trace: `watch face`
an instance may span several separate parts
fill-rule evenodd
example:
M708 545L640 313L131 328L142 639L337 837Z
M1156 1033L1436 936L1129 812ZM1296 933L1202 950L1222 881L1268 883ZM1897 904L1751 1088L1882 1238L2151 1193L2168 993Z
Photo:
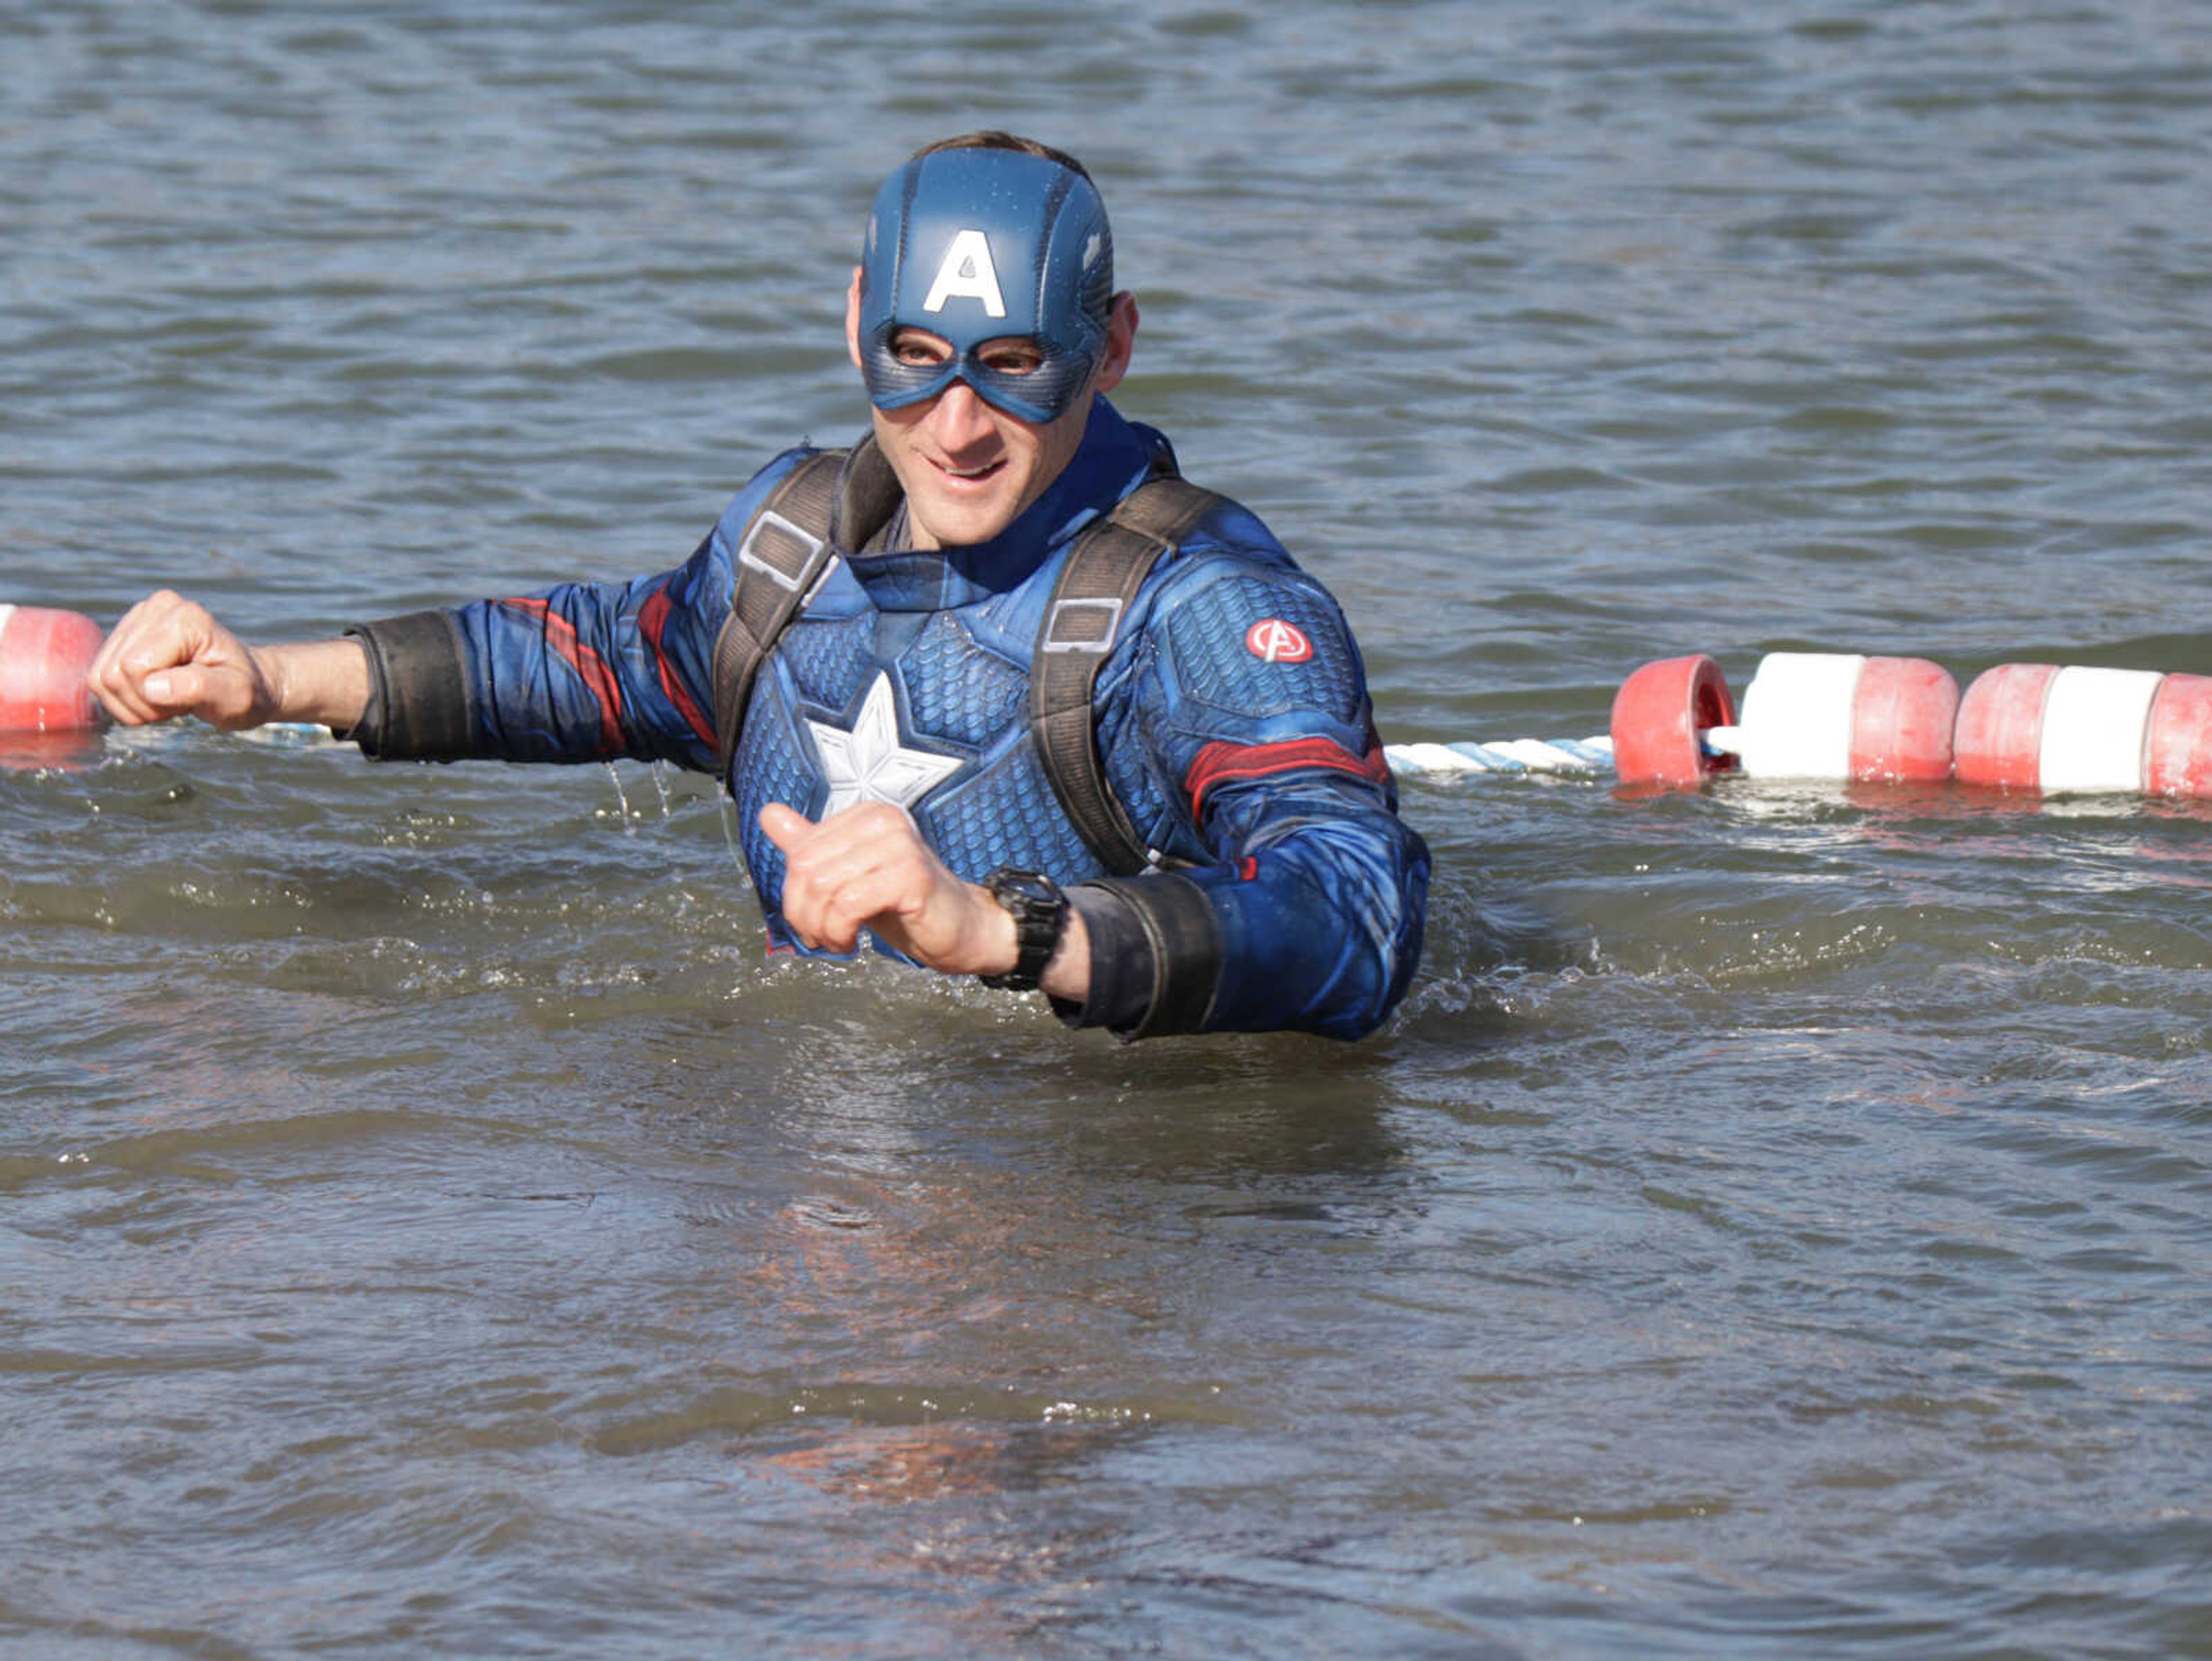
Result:
M1008 870L1002 870L993 874L993 886L1005 894L1018 897L1041 906L1052 906L1060 898L1055 887L1047 879L1035 873Z

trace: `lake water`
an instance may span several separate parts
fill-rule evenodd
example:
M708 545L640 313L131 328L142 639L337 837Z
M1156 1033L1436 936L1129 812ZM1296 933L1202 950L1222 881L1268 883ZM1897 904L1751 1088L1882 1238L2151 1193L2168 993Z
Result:
M374 767L345 748L175 730L111 737L81 766L0 773L0 1641L36 1655L494 1654L2212 1655L2212 809L1731 784L1652 800L1565 779L1407 780L1404 807L1438 858L1424 973L1384 1032L1351 1048L1292 1037L1114 1044L1018 1001L881 966L772 967L711 791L647 770ZM1192 476L1249 501L1348 607L1390 741L1592 733L1638 663L1710 651L1740 688L1771 649L1908 652L1971 675L2023 659L2212 673L2212 14L2193 0L1115 6L732 5L60 0L0 13L0 598L116 615L154 585L185 588L258 640L682 559L751 469L799 435L843 442L866 417L839 336L843 282L875 180L918 142L992 124L1066 145L1101 177L1145 322L1121 408L1172 433Z

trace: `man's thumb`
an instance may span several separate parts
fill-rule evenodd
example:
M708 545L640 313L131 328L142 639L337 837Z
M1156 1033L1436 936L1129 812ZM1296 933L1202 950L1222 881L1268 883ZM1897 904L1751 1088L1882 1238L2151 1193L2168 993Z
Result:
M780 851L788 854L815 828L813 823L802 814L781 803L769 803L762 809L758 817L761 828Z

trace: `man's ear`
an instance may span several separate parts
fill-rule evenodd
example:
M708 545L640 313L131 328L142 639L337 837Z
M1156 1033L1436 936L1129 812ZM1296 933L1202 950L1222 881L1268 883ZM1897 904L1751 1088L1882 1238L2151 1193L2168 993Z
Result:
M1108 336L1094 385L1094 391L1102 393L1111 391L1122 379L1129 366L1139 319L1137 304L1132 293L1124 290L1115 296L1110 306Z
M861 274L861 268L856 265L854 269L847 296L845 330L849 359L857 369L862 366L859 340Z

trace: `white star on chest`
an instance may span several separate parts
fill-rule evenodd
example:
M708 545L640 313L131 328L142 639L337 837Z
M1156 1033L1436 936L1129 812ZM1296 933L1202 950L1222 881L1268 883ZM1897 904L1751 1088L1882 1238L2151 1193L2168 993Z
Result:
M822 813L824 818L866 801L881 801L906 810L963 764L961 760L905 748L901 742L894 694L887 675L878 672L849 731L808 718L804 721L811 734L830 794Z

